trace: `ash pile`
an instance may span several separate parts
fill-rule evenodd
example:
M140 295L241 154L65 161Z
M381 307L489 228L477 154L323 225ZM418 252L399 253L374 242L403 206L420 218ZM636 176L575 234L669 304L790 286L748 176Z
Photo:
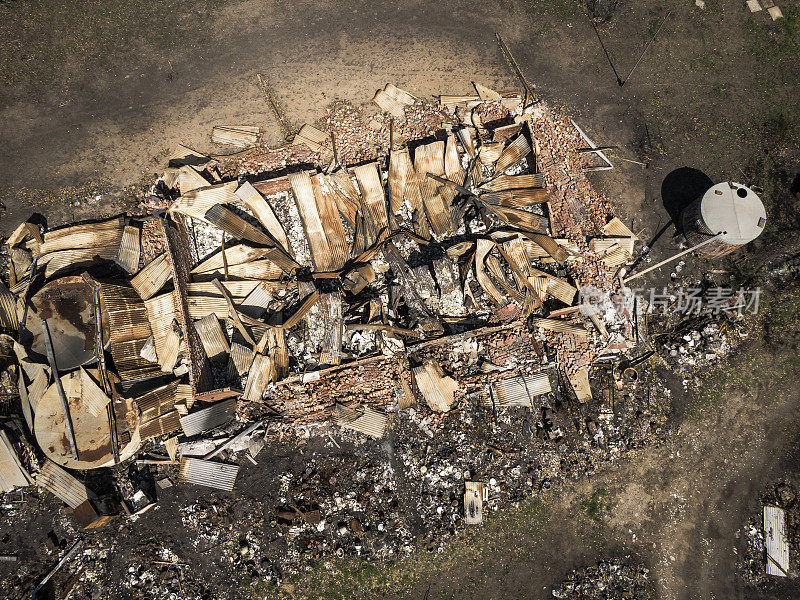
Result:
M647 600L655 597L655 590L649 576L649 570L642 565L632 564L626 558L607 561L602 561L595 566L591 566L584 569L572 571L565 581L557 588L552 591L552 597L562 600Z
M8 381L18 392L17 418L5 421L1 447L10 474L1 480L5 492L35 484L62 499L83 531L143 518L173 486L203 486L211 496L180 508L195 549L206 543L226 555L231 570L274 583L331 555L396 559L421 546L430 550L498 508L550 487L554 481L591 472L627 450L654 443L662 433L670 403L664 389L639 366L654 353L646 325L617 272L632 259L638 238L591 187L585 173L596 169L594 145L578 126L527 93L499 92L475 83L475 94L422 100L388 83L372 100L381 111L369 117L347 103L335 103L323 125L305 125L285 147L264 148L257 127L215 126L211 140L249 149L230 158L215 158L180 145L138 214L50 229L24 222L5 242L10 276L0 292ZM278 451L304 457L272 477L257 501L232 495L235 487L264 485L258 474ZM234 514L232 528L219 527L219 514ZM165 542L149 551L172 555ZM232 509L252 504L252 514Z

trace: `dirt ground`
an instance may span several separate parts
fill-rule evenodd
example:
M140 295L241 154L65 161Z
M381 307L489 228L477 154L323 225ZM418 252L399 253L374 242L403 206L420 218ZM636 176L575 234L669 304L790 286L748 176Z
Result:
M281 143L280 132L255 80L259 72L267 79L288 119L297 125L318 120L335 97L365 103L388 80L418 96L469 93L472 80L503 89L518 85L496 46L495 31L505 38L529 79L547 101L567 108L597 144L620 146L611 152L615 170L592 175L594 185L613 199L616 212L647 240L670 219L661 206L661 184L669 172L686 165L699 169L715 180L732 179L763 188L770 222L762 238L735 256L736 269L748 271L775 252L796 249L800 220L797 202L788 191L800 157L799 47L800 11L796 1L780 4L786 18L773 23L764 12L750 14L743 0L706 0L703 10L691 2L611 0L506 0L493 4L470 2L273 2L205 0L196 3L84 0L69 3L20 1L0 2L0 219L0 234L6 234L34 211L44 214L52 224L81 217L119 212L129 200L125 188L151 178L164 167L164 153L180 142L213 153L208 134L215 123L262 125L269 143ZM787 368L776 381L726 391L711 408L675 420L673 442L630 457L600 477L568 485L539 501L495 518L470 540L455 544L451 555L422 563L407 595L412 598L544 598L569 569L592 563L602 556L632 553L652 568L661 598L796 598L800 591L788 585L764 594L738 584L734 571L738 530L757 506L757 491L785 470L798 468L796 368ZM620 87L608 59L624 78L668 10L672 11L658 37L625 86ZM742 364L771 363L774 353L756 341L739 354ZM653 250L656 259L675 249L667 233ZM676 414L693 401L676 389ZM73 204L88 192L107 194L92 203ZM157 535L159 523L154 522L136 535ZM585 511L587 498L598 510ZM599 22L596 33L587 11Z

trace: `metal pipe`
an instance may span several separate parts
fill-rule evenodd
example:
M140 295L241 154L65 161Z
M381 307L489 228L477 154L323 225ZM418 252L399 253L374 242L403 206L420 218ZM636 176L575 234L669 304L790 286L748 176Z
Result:
M660 25L647 44L633 67L628 75L624 80L619 82L620 88L626 83L640 63L646 52L662 28L672 11L668 11Z
M639 277L672 261L693 251L711 243L721 236L728 232L720 232L711 238L692 247L668 258L644 270L629 277L621 279L624 285L629 281Z
M44 587L54 574L58 572L75 553L79 548L83 542L83 540L79 539L73 545L50 572L45 576L32 592L31 599L35 600L40 590Z
M53 375L54 380L61 404L64 417L64 421L71 452L74 460L78 461L78 454L75 437L70 415L69 405L58 371L49 328L47 321L43 319L41 323L46 351L47 356Z

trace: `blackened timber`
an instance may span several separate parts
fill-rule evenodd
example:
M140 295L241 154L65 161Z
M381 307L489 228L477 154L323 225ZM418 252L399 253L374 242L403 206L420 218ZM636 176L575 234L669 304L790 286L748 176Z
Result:
M189 314L187 284L191 280L189 258L189 253L185 250L189 244L187 231L183 223L169 219L160 219L156 222L163 233L166 251L172 268L176 299L177 316L181 327L189 357L189 382L194 392L203 392L213 388L213 380L210 362Z
M402 293L412 318L416 319L429 334L440 335L444 332L442 325L425 305L416 288L414 275L393 242L389 241L384 248L384 256L398 277Z

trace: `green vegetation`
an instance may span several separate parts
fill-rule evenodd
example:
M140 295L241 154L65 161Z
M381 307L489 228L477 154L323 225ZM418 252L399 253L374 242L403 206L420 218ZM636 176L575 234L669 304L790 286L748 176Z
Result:
M311 572L295 578L283 587L288 596L290 590L294 597L322 598L328 600L351 600L359 598L377 598L392 594L401 596L420 584L455 572L470 573L469 579L463 582L464 592L478 589L479 585L499 572L510 573L513 567L509 560L533 560L532 548L548 518L546 503L553 499L553 492L521 502L518 507L509 507L498 513L490 512L484 525L471 528L463 535L445 545L443 552L430 552L419 548L410 556L393 563L374 563L354 558L336 559L322 562ZM263 598L270 586L257 582L251 589L255 598Z
M585 13L585 5L578 0L524 0L525 11L533 16L549 13L561 18L571 18Z
M749 340L713 368L703 379L702 387L687 406L686 415L693 416L705 409L719 405L726 393L739 389L767 389L777 381L797 378L800 374L800 353L797 348L800 343L800 296L794 293L771 294L763 292L758 315L748 317Z
M603 498L607 495L607 490L600 488L593 492L591 496L585 496L581 498L580 504L582 509L592 521L597 524L601 524L603 514L607 507L603 502Z

